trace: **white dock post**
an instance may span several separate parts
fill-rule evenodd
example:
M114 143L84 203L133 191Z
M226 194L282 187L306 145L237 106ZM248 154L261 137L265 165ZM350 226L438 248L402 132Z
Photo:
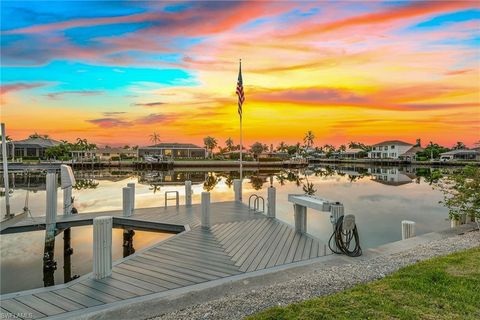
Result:
M235 195L235 201L240 202L242 202L242 180L238 179L234 179L233 184L234 191Z
M132 188L128 187L124 187L123 189L122 187L123 208L123 216L126 217L130 217L132 214L132 198L131 194L132 192Z
M188 180L186 181L185 182L185 205L187 206L191 206L192 204L192 182Z
M135 183L128 183L127 186L128 187L131 189L131 215L135 214L134 213L135 205Z
M276 188L272 186L268 188L268 194L267 203L268 205L267 210L267 217L274 218L276 217Z
M201 224L202 228L210 228L210 193L208 192L202 192L201 197L201 205L202 211L201 220Z
M415 222L413 221L404 220L401 222L402 226L402 240L409 239L407 238L415 237Z
M110 276L112 273L112 232L113 220L111 216L102 216L93 219L93 272L95 279L101 279Z
M47 235L46 237L46 241L54 240L55 234L56 223L57 209L57 174L54 172L48 172L46 176L46 231Z
M72 214L73 207L72 194L72 189L76 182L74 176L73 172L70 166L61 164L61 187L63 190L63 214L68 215Z
M337 222L340 217L344 216L344 208L343 204L339 203L331 203L330 206L330 212L331 214L330 216L331 224L332 222L334 229Z
M5 216L6 218L10 218L14 216L10 211L9 188L8 166L7 148L6 137L5 124L1 122L2 147L2 155L3 173L4 183L5 195L5 199L6 209ZM13 152L14 154L14 149Z
M64 215L68 215L72 214L72 207L73 209L72 202L72 187L68 187L64 189L63 190L63 213Z
M294 215L295 227L295 231L301 233L306 233L307 229L307 207L298 204L294 204Z

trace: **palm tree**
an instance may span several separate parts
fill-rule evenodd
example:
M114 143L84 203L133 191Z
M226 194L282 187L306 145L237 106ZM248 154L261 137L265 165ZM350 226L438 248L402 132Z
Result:
M309 130L310 131L307 131L304 137L304 143L306 144L307 148L310 148L314 143L315 136L313 132Z
M159 141L160 143L160 136L157 132L153 132L149 137L150 137L150 141L154 143L155 146Z
M264 151L265 151L265 145L259 142L255 142L251 147L250 149L251 151L255 156L256 157ZM268 150L268 147L267 148Z
M282 143L281 141L277 148L277 150L283 152L287 150L288 148L285 142L282 141Z
M454 145L452 149L457 150L466 149L466 145L462 142L460 141L458 142Z
M215 138L208 136L203 139L205 147L210 151L210 155L212 156L213 154L213 150L218 144L217 140Z
M234 149L234 140L233 142L232 138L229 137L225 142L226 146L228 151L233 151Z

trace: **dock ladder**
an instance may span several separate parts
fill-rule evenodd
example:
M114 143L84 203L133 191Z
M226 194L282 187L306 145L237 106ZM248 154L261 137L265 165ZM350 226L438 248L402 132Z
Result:
M249 198L249 202L248 200L249 206L249 210L256 212L263 212L265 211L265 201L263 197L256 194L252 194ZM262 210L260 211L260 200L262 204ZM254 199L253 202L253 207L252 204L252 199Z
M176 207L179 207L179 192L177 191L165 191L165 208L167 208L167 202L170 200L175 200L176 202ZM168 194L175 194L175 197L168 198Z

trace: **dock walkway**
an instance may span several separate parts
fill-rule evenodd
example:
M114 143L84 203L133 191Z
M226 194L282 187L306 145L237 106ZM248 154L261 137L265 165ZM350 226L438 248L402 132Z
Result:
M252 212L242 203L230 201L211 204L211 228L207 229L200 227L201 205L160 208L151 208L137 209L132 217L124 218L121 211L101 212L58 217L58 226L63 228L91 223L94 217L108 215L114 217L120 225L145 226L150 225L163 231L179 233L151 247L115 262L111 276L97 281L89 273L71 282L55 286L2 295L0 303L2 318L14 314L21 318L35 319L48 317L59 318L67 318L103 308L108 308L110 304L121 301L126 304L132 299L169 291L236 275L327 255L326 245L308 234L296 233L293 227L275 218L267 218L265 214ZM44 216L19 222L4 233L17 232L38 229L44 228Z

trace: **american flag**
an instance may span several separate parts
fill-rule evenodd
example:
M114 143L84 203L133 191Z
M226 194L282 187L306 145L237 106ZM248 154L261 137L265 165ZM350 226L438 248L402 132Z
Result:
M241 60L240 63L239 72L236 90L236 94L238 95L238 112L241 119L242 116L242 106L245 99L243 88L243 83L241 69Z

